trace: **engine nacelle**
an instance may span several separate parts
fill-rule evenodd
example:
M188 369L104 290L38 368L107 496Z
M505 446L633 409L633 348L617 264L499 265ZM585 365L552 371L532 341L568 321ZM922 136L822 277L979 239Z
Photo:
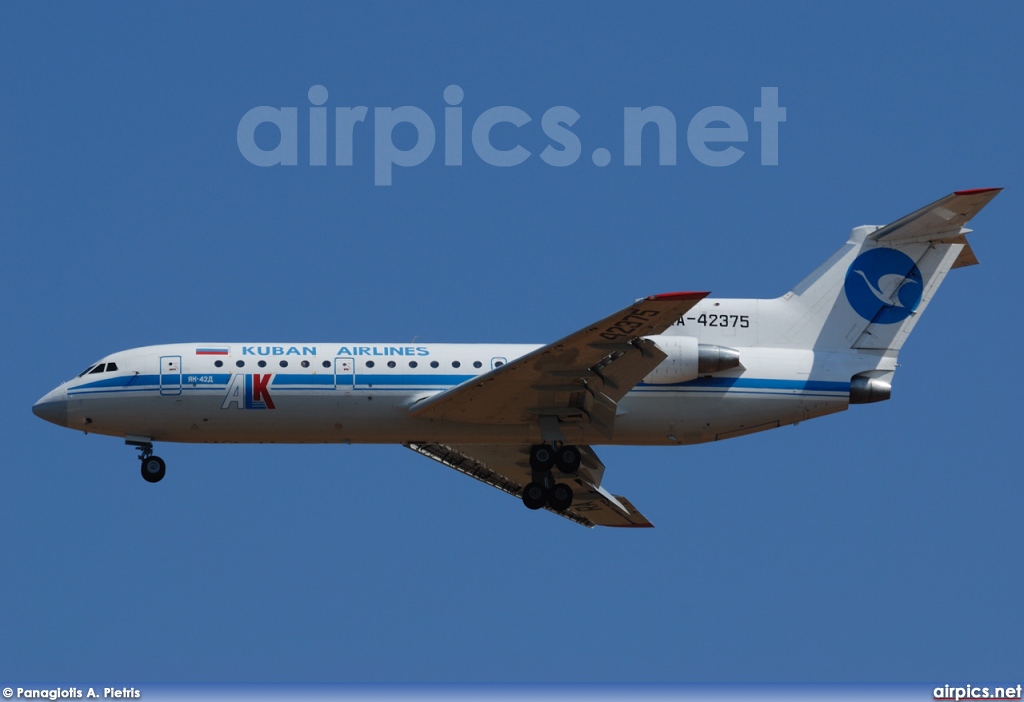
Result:
M885 380L867 375L855 375L851 379L849 404L864 404L888 400L891 396L891 384Z
M642 381L646 383L659 385L680 383L695 379L702 375L707 375L739 366L739 352L734 349L722 346L707 344L698 344L696 337L686 336L653 336L648 338L656 343L669 356Z
M741 364L738 350L727 347L709 344L698 344L698 373L702 375L715 373L737 367Z

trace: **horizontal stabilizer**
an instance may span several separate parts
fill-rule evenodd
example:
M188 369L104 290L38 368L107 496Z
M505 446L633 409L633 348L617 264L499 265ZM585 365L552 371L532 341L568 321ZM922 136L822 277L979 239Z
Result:
M963 226L972 218L1000 192L1002 188L985 188L981 189L957 191L947 196L871 233L867 238L887 246L897 246L909 244L950 240L961 236Z
M944 242L945 243L962 245L963 247L954 262L951 268L953 269L980 264L970 244L965 235L973 230L964 228L959 236Z

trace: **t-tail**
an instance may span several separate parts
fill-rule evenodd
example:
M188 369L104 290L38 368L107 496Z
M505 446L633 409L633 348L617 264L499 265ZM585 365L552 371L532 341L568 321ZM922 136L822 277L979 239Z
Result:
M950 269L978 263L965 236L972 231L963 226L1000 192L999 187L955 192L886 226L862 226L854 228L847 243L835 254L785 296L772 302L779 315L774 339L764 341L783 347L800 347L827 350L859 349L898 352Z
M702 342L729 347L732 322L715 327L714 310L750 310L749 320L740 314L739 327L749 324L756 337L755 346L763 354L775 349L789 356L804 350L808 358L801 371L807 378L850 383L850 404L888 400L898 353L950 270L978 263L965 235L972 231L963 226L1001 191L1001 187L956 191L886 226L860 226L853 229L845 245L788 293L778 299L734 301L705 300L695 312L700 323L709 320L714 324L689 328L681 333L697 334Z
M972 231L963 226L1000 192L1000 187L957 191L886 226L862 226L854 228L847 243L827 261L781 299L768 301L761 319L772 324L761 326L762 344L784 348L807 348L824 352L858 351L861 357L877 356L876 366L851 377L851 403L888 400L896 356L950 270L979 263L965 236Z

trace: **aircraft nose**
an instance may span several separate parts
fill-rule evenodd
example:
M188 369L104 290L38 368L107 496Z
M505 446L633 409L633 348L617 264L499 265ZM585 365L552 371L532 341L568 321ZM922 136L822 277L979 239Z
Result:
M68 422L68 407L67 398L62 388L59 388L52 391L38 400L33 406L32 410L35 415L45 420L60 426L66 427Z

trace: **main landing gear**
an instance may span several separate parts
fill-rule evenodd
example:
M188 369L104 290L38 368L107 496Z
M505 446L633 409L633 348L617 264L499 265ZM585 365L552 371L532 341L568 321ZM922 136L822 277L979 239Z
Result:
M552 445L541 444L532 446L530 452L530 465L532 473L532 481L524 488L522 500L527 508L534 510L547 506L556 511L564 511L571 506L573 499L573 490L569 483L556 483L552 475L552 468L557 468L560 472L570 476L576 474L581 464L582 455L576 447L558 444Z
M139 452L139 456L141 463L141 475L147 482L154 483L158 482L163 479L166 471L166 465L163 459L153 454L153 446L151 442L135 441L126 440L127 444L135 446Z

